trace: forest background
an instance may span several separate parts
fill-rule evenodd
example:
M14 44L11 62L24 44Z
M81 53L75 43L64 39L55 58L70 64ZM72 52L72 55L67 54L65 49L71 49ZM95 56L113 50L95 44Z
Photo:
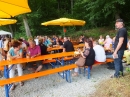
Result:
M17 23L12 25L2 26L1 25L0 29L8 31L12 33L15 38L18 38L22 36L28 38L26 37L41 35L59 35L63 36L64 35L63 31L63 27L59 26L42 26L41 23L51 20L61 18L63 17L84 20L86 21L86 24L83 26L82 27L76 26L65 27L67 30L66 35L71 37L74 38L78 36L83 35L90 37L97 38L100 36L98 35L103 35L104 37L108 34L113 37L113 35L114 37L116 32L115 27L115 20L119 18L121 18L124 20L126 28L128 29L128 33L129 32L130 26L130 0L29 0L28 2L31 10L33 12L22 15L20 15L16 17L13 18L16 19L17 19ZM26 30L26 25L24 25L24 21L28 23L29 30Z

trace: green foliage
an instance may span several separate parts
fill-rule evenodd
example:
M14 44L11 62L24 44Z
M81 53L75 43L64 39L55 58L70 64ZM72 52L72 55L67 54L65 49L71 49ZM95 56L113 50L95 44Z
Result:
M79 34L84 34L87 36L91 36L96 37L100 34L105 34L100 32L102 31L97 30L98 27L108 27L108 26L114 29L114 25L116 17L117 18L123 18L125 22L127 28L130 29L129 24L130 26L130 17L129 19L130 13L130 7L129 9L130 0L28 0L29 5L32 11L31 13L26 14L30 30L33 36L38 35L53 35L51 34L60 35L64 36L63 29L63 28L59 26L42 26L41 23L44 22L55 19L63 17L79 19L84 20L86 21L86 25L82 27L66 27L67 29L66 35L72 34L74 36L81 35ZM14 25L13 26L13 30L17 36L18 34L25 35L25 29L23 23L23 15L18 15L20 16L14 17L19 21ZM7 27L1 27L0 29L8 29L6 30L10 29L6 26ZM90 30L88 29L96 29L91 32L91 33L85 31L89 31ZM72 10L71 7L71 1L73 1L73 8ZM113 36L115 35L112 33L107 33L109 34ZM71 13L72 11L73 10L73 14ZM79 33L78 34L77 32L79 31ZM77 34L74 33L76 32L77 33Z
M25 37L23 38L27 39L26 33L22 33L16 32L17 34L14 35L15 39L19 39L21 37Z

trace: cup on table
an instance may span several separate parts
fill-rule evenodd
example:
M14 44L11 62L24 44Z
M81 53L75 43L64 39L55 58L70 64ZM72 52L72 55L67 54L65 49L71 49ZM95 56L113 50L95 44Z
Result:
M8 57L8 61L10 61L11 63L12 59L11 57L10 57Z

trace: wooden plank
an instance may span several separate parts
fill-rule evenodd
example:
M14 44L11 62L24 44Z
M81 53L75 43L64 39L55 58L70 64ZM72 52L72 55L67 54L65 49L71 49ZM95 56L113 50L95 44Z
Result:
M52 74L59 72L66 71L64 70L69 70L77 67L77 65L76 64L72 64L70 65L64 66L57 68L52 69L43 71L36 73L28 74L21 76L20 76L13 78L8 79L0 80L0 86L2 86L6 84L14 83L27 80L32 79L38 77L40 77Z
M23 63L36 61L40 60L44 60L52 58L60 58L74 55L74 52L65 52L61 53L53 54L44 55L33 58L22 58L15 60L7 61L9 60L0 61L0 66L2 66L14 64Z
M52 63L52 62L56 62L56 60L54 59L50 60L47 60L43 61L43 64ZM66 57L65 56L64 61L72 60L74 58L72 57ZM59 60L61 60L60 58Z

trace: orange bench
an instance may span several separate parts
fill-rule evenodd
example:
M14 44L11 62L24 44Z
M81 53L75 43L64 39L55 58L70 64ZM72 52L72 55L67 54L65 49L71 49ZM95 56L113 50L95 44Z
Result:
M0 67L0 70L3 71L4 71L4 67Z
M106 59L106 61L104 62L96 62L92 65L94 66L97 65L101 65L111 62L115 61L112 59L108 59L110 58ZM89 79L90 78L90 74L91 70L90 66L84 66L84 77L86 73L87 70L88 74L87 78Z
M77 67L77 65L76 64L72 64L70 65L62 66L58 68L51 69L43 71L36 73L28 74L21 76L20 76L13 78L6 79L0 80L0 86L3 86L4 85L13 83L27 80L32 79L38 77L40 77L52 74L64 71L72 69Z

